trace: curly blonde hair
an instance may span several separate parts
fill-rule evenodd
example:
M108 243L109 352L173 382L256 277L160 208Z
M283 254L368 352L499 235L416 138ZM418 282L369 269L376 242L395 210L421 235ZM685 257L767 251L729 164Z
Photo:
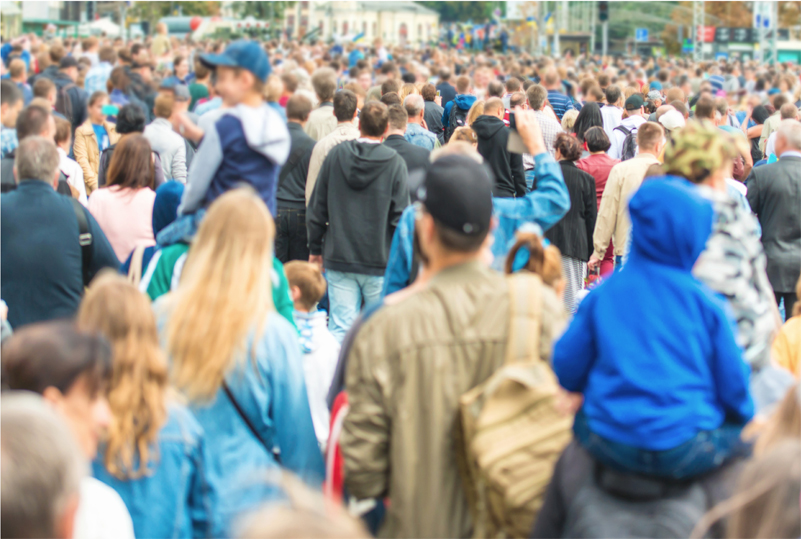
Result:
M113 346L112 378L108 390L108 401L113 416L106 441L104 463L109 473L120 479L134 479L150 474L149 463L159 457L156 442L160 430L167 418L166 393L169 376L165 358L160 348L155 318L148 298L122 277L112 273L106 273L94 280L80 306L77 321L79 328L86 331L95 331L105 336Z

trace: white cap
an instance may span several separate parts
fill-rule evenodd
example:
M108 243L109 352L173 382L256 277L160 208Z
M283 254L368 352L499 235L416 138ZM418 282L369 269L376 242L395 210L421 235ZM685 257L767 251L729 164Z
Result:
M659 122L666 130L671 131L685 126L685 119L682 113L676 110L670 110L664 114L659 118Z

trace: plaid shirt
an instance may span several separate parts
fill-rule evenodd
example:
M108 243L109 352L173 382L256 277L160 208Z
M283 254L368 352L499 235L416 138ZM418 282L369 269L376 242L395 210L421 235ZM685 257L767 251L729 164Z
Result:
M89 96L96 91L100 91L107 92L106 83L110 76L113 66L107 62L101 62L89 70L85 78L84 85L85 90Z
M557 135L562 132L561 125L548 115L541 110L534 111L542 133L547 152L553 157L555 156L554 146Z
M6 158L12 152L17 148L18 144L17 134L16 129L3 127L0 131L0 153L2 154L2 158Z

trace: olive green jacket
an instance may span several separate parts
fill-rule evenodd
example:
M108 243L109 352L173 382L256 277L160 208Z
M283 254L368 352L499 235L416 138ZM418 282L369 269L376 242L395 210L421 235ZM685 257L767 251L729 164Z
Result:
M388 496L388 512L380 535L386 537L469 537L473 528L456 457L457 452L460 396L489 377L503 364L509 328L510 307L508 285L504 276L474 261L444 270L436 275L425 289L394 305L384 307L369 319L360 330L349 355L346 382L349 399L349 411L344 422L341 445L345 463L345 482L350 493L358 499ZM566 317L562 303L550 288L543 286L540 347L540 357L549 360L553 341L564 328Z

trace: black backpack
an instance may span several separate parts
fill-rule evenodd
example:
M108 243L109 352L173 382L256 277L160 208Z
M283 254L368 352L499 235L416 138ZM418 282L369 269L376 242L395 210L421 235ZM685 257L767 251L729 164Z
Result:
M630 130L621 125L614 128L615 130L619 130L624 133L625 137L622 147L621 156L621 161L625 161L634 157L637 152L637 143L636 138L637 128Z
M699 482L672 484L650 478L614 472L596 464L594 477L587 481L572 501L566 515L563 537L578 539L605 538L649 538L660 539L689 537L694 528L707 511L709 503L708 496Z
M449 125L446 139L449 140L456 128L466 126L467 124L467 117L469 110L463 110L454 102L449 115Z
M57 95L55 107L55 110L60 113L72 124L74 119L73 103L69 94L68 90L76 87L75 84L67 84L57 89Z

